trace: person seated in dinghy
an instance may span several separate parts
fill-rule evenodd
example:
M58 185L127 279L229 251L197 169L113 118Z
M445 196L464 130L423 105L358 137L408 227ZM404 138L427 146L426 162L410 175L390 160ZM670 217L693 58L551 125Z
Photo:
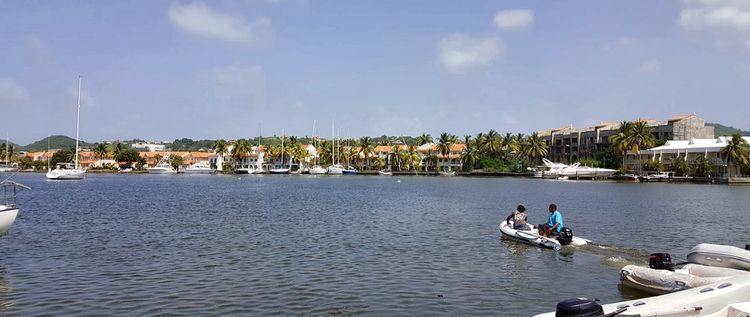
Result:
M563 226L563 218L561 214L557 209L556 204L550 204L548 209L551 215L548 218L547 223L538 225L538 234L548 237L557 236L560 230Z
M516 209L506 218L506 221L509 225L511 220L513 221L513 229L518 230L531 230L532 228L527 222L528 217L525 211L525 207L522 205L518 205Z

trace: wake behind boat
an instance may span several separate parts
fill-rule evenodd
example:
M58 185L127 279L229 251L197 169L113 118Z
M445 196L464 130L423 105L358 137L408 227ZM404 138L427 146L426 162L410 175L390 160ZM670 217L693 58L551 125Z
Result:
M593 242L590 240L573 236L572 235L557 239L545 237L538 234L537 230L529 225L529 230L519 230L513 229L513 222L508 223L506 220L500 223L499 228L503 235L508 238L525 243L536 246L558 250L564 245L568 245L569 244L575 246L585 245Z

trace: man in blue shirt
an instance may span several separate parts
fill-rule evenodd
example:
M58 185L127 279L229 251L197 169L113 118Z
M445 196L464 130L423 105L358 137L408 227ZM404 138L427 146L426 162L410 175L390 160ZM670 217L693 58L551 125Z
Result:
M550 215L546 223L538 225L538 231L539 235L543 235L549 237L550 237L554 234L556 235L563 226L563 218L561 214L557 209L557 206L554 204L550 204L548 210L549 208Z

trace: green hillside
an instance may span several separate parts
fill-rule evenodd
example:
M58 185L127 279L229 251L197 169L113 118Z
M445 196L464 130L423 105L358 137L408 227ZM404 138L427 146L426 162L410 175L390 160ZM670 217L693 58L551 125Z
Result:
M716 123L706 123L706 126L714 126L715 131L715 135L716 137L723 136L730 136L734 134L738 133L744 136L750 136L750 131L744 131L731 126L726 126Z
M30 152L37 151L44 151L48 149L48 138L49 140L49 149L68 149L75 148L75 139L66 136L60 135L55 135L40 140L25 146L20 147L19 151L26 151ZM83 148L94 146L90 143L80 141L78 145Z

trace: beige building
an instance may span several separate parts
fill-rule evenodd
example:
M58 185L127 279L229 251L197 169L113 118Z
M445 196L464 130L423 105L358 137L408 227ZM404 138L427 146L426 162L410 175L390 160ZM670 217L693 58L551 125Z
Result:
M610 146L609 137L616 133L620 126L620 122L606 121L593 126L585 128L564 127L540 131L539 135L546 141L549 147L548 158L554 162L573 163L583 157L589 157ZM714 126L705 126L705 120L695 115L679 115L664 121L649 119L637 119L646 122L652 129L652 133L657 139L670 140L714 139Z

